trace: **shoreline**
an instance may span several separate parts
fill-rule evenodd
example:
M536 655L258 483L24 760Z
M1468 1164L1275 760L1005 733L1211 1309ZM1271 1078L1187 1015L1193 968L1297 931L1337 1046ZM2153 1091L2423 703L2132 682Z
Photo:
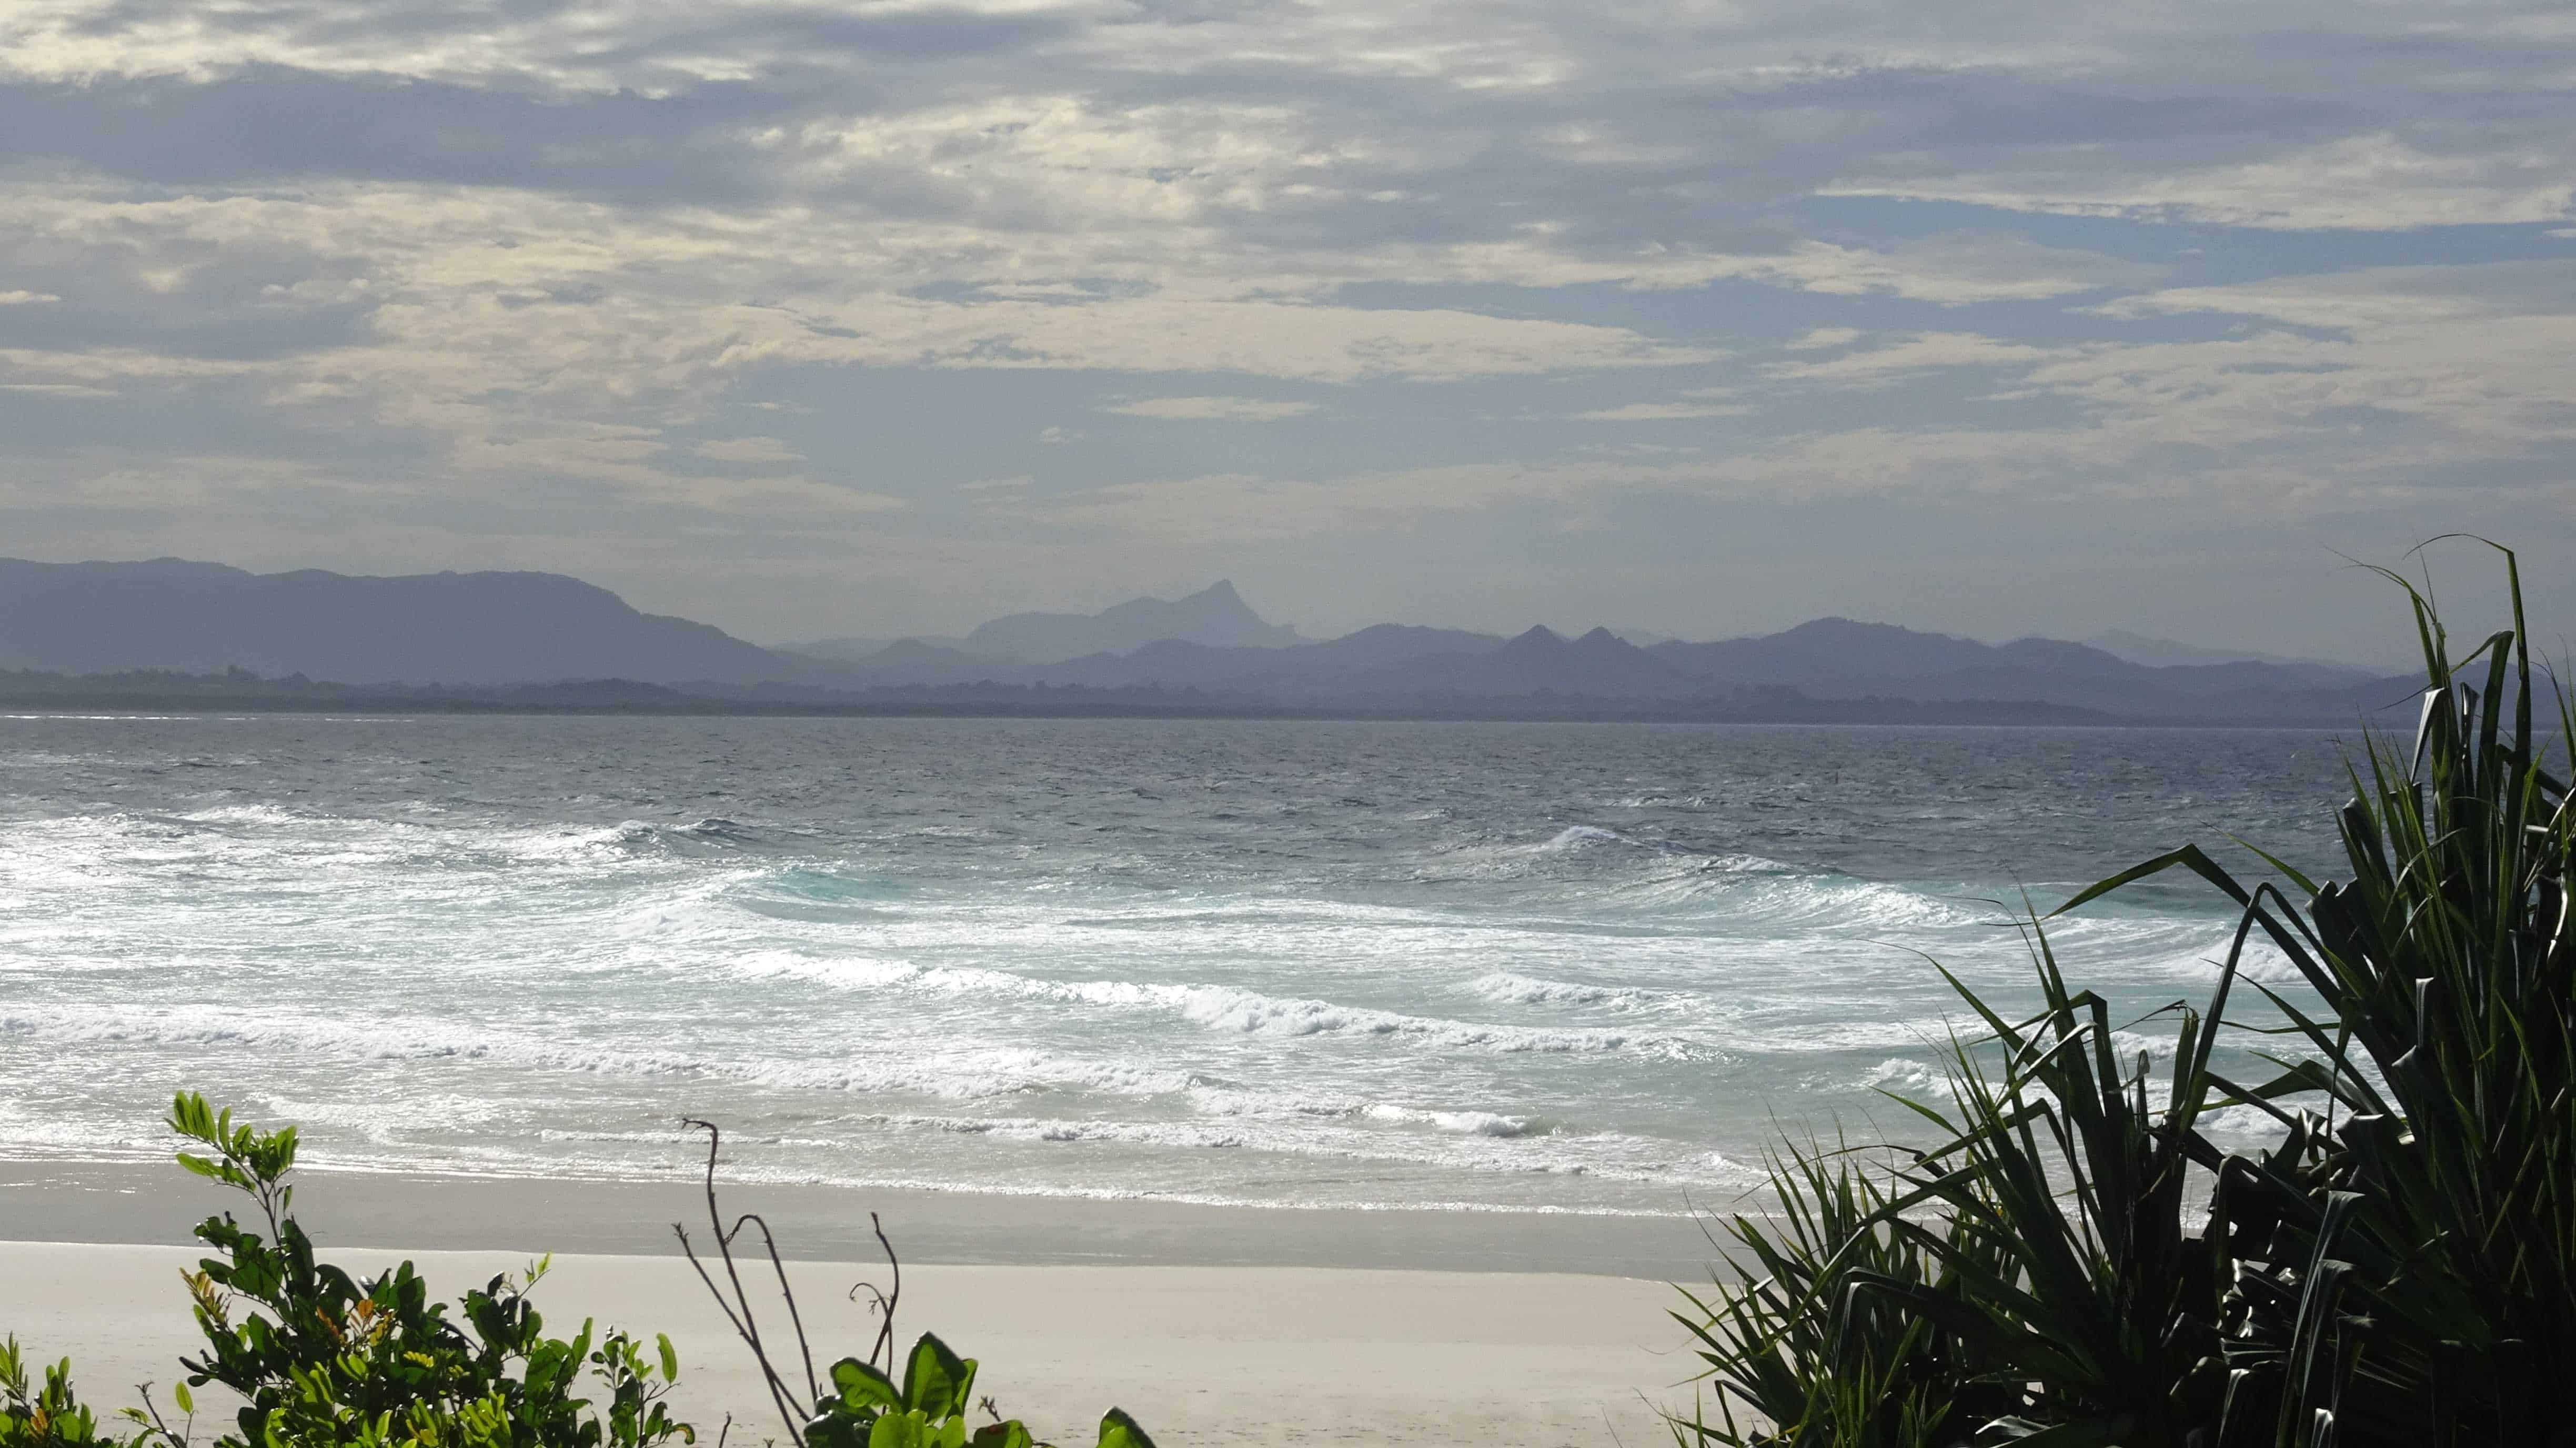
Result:
M879 1258L868 1215L876 1212L906 1265L1242 1267L1554 1274L1705 1284L1721 1255L1694 1218L1493 1211L1270 1207L725 1180L717 1180L728 1213L757 1209L771 1222L788 1256L862 1262ZM298 1168L296 1212L320 1244L397 1245L408 1250L546 1252L666 1257L678 1254L670 1224L683 1222L703 1241L707 1214L701 1176L677 1173L659 1180L469 1176ZM189 1246L193 1225L241 1199L167 1161L0 1161L0 1241Z
M854 1282L889 1280L867 1219L877 1211L903 1258L899 1342L930 1330L983 1365L976 1388L1045 1439L1080 1448L1107 1407L1125 1407L1164 1445L1483 1444L1497 1448L1630 1447L1667 1437L1661 1411L1689 1412L1697 1361L1671 1311L1688 1305L1669 1281L1706 1283L1713 1252L1692 1221L1490 1213L1261 1208L719 1182L727 1212L760 1211L777 1232L818 1364L867 1348L877 1326ZM414 1260L442 1300L549 1253L553 1266L532 1297L558 1336L587 1318L675 1340L684 1367L674 1405L712 1443L726 1415L741 1442L784 1441L749 1358L678 1249L668 1223L694 1219L693 1241L707 1243L702 1183L403 1176L299 1170L296 1210L328 1260L363 1273ZM206 1254L188 1232L207 1213L247 1206L240 1195L166 1165L106 1162L0 1162L0 1328L42 1363L69 1356L82 1397L104 1415L136 1400L134 1384L159 1383L161 1402L197 1338L179 1276ZM231 1406L201 1390L199 1429L229 1427Z
M897 1323L899 1346L928 1330L980 1364L975 1392L1064 1448L1083 1448L1108 1406L1128 1409L1165 1448L1228 1444L1264 1448L1331 1443L1631 1448L1666 1436L1660 1410L1690 1411L1689 1375L1700 1365L1666 1311L1680 1301L1669 1287L1619 1278L1359 1269L926 1265L906 1268ZM102 1418L139 1399L135 1385L154 1384L165 1412L181 1356L200 1347L179 1275L202 1254L177 1247L0 1242L0 1328L43 1364L69 1357L76 1389ZM531 1295L551 1334L568 1337L584 1318L672 1339L683 1365L673 1407L711 1445L730 1416L729 1442L785 1441L746 1351L685 1263L674 1257L559 1254ZM818 1366L868 1349L877 1323L848 1292L854 1280L886 1281L881 1266L796 1259L787 1264ZM439 1300L530 1264L521 1253L325 1250L325 1259L364 1274L412 1259ZM198 1432L228 1430L238 1401L211 1386L198 1391ZM796 1372L793 1340L774 1359Z

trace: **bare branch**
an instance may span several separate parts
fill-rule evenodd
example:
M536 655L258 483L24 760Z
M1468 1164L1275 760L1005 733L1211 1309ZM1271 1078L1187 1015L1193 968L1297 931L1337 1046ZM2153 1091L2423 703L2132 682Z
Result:
M680 1224L672 1224L689 1261L752 1352L761 1369L772 1400L786 1426L790 1443L804 1448L794 1396L772 1362L759 1333L748 1293L743 1287L731 1248L732 1234L723 1225L715 1178L720 1149L720 1129L712 1122L684 1118L683 1126L708 1131L709 1147L705 1178L705 1194L710 1225L732 1292L731 1300L717 1287ZM738 1234L743 1222L736 1222L735 1230Z

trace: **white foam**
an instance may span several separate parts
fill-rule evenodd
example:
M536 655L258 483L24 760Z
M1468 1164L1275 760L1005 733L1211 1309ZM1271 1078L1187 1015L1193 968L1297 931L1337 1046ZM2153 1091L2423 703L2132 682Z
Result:
M1499 971L1483 975L1470 982L1468 988L1480 997L1499 1003L1523 1005L1556 1004L1632 1006L1646 998L1644 993L1636 989L1547 980Z
M1581 1026L1549 1027L1481 1023L1409 1014L1307 998L1278 997L1230 986L1101 980L1055 981L988 968L925 965L903 960L817 959L772 951L740 964L744 970L803 975L847 986L939 996L979 996L1173 1015L1208 1030L1245 1035L1285 1037L1390 1037L1447 1047L1512 1053L1531 1052L1641 1051L1668 1056L1693 1053L1699 1047L1679 1037Z

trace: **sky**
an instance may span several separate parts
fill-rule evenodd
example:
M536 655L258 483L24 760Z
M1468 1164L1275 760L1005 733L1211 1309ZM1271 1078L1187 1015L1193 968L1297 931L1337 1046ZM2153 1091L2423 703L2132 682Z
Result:
M955 631L1017 608L1088 609L1230 577L1263 613L1321 637L1384 619L1511 631L1535 622L1719 638L1841 613L1990 638L2114 629L2331 657L2393 657L2394 592L2358 568L2455 529L2516 541L2545 620L2576 610L2576 10L2550 3L1960 0L1266 0L15 0L0 9L0 554L58 560L179 555L262 569L553 569L763 641ZM2474 599L2493 569L2453 550L2436 575Z

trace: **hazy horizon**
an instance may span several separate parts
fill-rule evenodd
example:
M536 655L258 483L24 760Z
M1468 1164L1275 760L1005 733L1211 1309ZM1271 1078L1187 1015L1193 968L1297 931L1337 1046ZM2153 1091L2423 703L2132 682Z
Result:
M1772 629L1750 629L1696 636L1628 626L1601 619L1536 618L1479 626L1471 624L1425 625L1414 619L1384 618L1330 632L1303 630L1294 642L1326 642L1381 625L1452 628L1508 639L1540 628L1571 640L1601 629L1640 645L1657 641L1706 642L1757 637L1815 622L1842 619L1947 635L1992 645L2043 638L2089 643L2115 653L2167 649L2240 655L2284 662L2314 662L2372 668L2407 669L2413 660L2389 658L2297 659L2219 639L2173 638L2131 628L2111 627L2080 637L2029 629L1982 636L1938 628L1909 619L1827 612ZM915 640L961 640L982 625L1031 614L1061 618L1088 619L1125 605L1189 602L1222 589L1234 588L1237 598L1264 623L1281 628L1295 627L1237 589L1231 579L1218 578L1164 597L1138 595L1109 599L1095 606L1079 604L1040 608L976 620L951 632L823 634L808 632L767 637L726 629L732 636L764 648L791 652L804 647L849 643L876 645ZM216 559L164 555L148 559L0 559L0 565L18 560L60 566L166 563L211 564L259 576L303 570L245 568ZM547 570L432 569L410 575L368 574L342 568L317 567L310 570L354 578L416 577L489 572L551 572ZM622 600L643 613L686 618L637 605L631 597Z

